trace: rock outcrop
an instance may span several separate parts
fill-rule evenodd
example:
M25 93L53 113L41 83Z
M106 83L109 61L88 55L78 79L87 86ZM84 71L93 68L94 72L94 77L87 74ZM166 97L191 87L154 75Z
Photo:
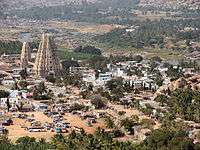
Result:
M177 89L192 88L190 89L196 90L200 90L200 75L196 75L191 77L186 78L182 77L175 81L174 81L167 85L162 86L158 89L154 95L154 97L157 97L159 95L167 95Z
M20 66L23 70L24 69L28 67L28 62L29 62L31 58L31 54L29 44L26 42L24 42L22 47L21 56Z
M42 39L39 45L39 46L38 50L34 67L34 69L36 77L38 77L45 78L48 74L52 73L57 76L58 75L60 75L61 71L61 65L59 61L57 53L57 49L54 41L52 36L49 34L44 33L42 36Z

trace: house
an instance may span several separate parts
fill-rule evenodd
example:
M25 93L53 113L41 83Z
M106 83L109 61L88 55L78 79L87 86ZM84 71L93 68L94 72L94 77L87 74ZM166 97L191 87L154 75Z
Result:
M127 97L123 97L125 98L121 98L119 102L119 104L123 105L127 105L127 106L131 104L132 102L131 98Z
M11 87L15 84L15 80L11 79L5 79L2 81L2 85L9 87Z
M112 70L112 73L113 77L123 77L125 74L123 70L119 68L115 68L117 69Z
M22 96L21 94L22 98L25 98L23 99L31 98L33 95L33 93L26 92L22 92Z
M143 81L141 80L137 80L133 81L132 87L133 85L134 89L139 89L143 88Z
M10 90L10 94L9 97L12 98L26 99L30 97L32 97L32 93L30 93L26 90Z
M20 60L20 54L14 54L6 55L5 52L2 56L1 54L1 58L4 62L9 63L14 63L19 60Z
M10 94L9 97L12 98L20 97L22 93L21 91L15 90L10 90Z
M143 87L147 90L154 90L158 89L158 87L154 81L155 80L149 79L147 79L143 81Z
M184 68L182 71L186 74L194 74L195 70L194 68Z
M7 98L1 98L0 101L0 107L2 108L6 108L7 106L6 101L7 103Z
M22 99L14 98L9 98L9 102L9 103L11 106L11 108L13 108L17 105L19 105L19 104L21 100ZM0 107L3 108L7 108L7 101L8 99L6 98L1 98L0 101Z
M90 69L86 67L70 67L69 70L70 73L73 74L82 73Z
M25 106L24 104L21 111L24 112L29 112L33 111L33 105L29 104L25 104Z
M83 81L89 83L93 83L95 80L96 79L95 74L94 72L89 72L91 73L84 73L83 76Z
M99 76L98 80L102 82L106 82L112 79L112 73L111 72L107 72L105 73L100 73Z
M22 68L16 68L12 70L12 71L14 75L19 75L22 70Z
M107 83L106 82L112 79L112 73L111 72L108 72L104 73L100 73L98 79L97 79L93 82L93 86L103 86Z
M131 84L129 85L132 86L134 90L135 89L142 89L143 87L143 80L141 80L136 76L124 76L123 78L125 79L125 83Z

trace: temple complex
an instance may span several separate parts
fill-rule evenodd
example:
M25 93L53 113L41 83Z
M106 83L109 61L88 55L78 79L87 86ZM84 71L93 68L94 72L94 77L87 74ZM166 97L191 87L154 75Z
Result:
M55 75L60 75L61 71L61 65L59 61L59 59L57 53L57 49L53 38L50 34L44 33L42 36L41 42L40 42L38 50L36 57L34 68L33 68L35 72L36 77L40 77L44 78L49 74L53 73Z
M28 67L28 62L29 62L31 58L31 54L29 44L26 42L24 42L22 47L21 56L20 66L23 70L24 69Z

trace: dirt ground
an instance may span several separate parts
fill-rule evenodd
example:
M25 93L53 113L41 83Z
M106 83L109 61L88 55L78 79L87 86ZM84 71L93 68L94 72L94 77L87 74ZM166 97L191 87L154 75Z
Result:
M23 129L25 128L21 128L21 125L29 126L29 124L22 119L14 118L13 121L13 125L6 127L9 131L8 137L12 140L10 141L14 141L20 137L27 136L34 137L38 139L44 138L45 139L50 140L50 138L56 133L52 132L30 132ZM39 112L35 112L31 113L25 113L29 115L34 114L35 117L34 117L36 120L42 122L40 123L50 122L48 123L52 122L51 118L46 117L43 113Z
M12 120L14 121L14 125L13 125L6 127L9 131L8 137L13 141L14 141L20 137L27 136L34 137L38 139L43 138L45 138L48 142L55 134L55 132L29 132L20 127L22 125L27 126L31 126L24 121L26 120L15 118ZM77 127L82 128L88 133L93 134L96 130L97 127L100 127L106 129L106 126L103 119L97 119L97 123L91 124L93 125L92 127L88 127L86 124L86 120L82 120L78 115L73 115L70 113L66 113L64 116L64 118L65 122L69 122L72 127L76 126ZM124 111L126 112L124 117L132 117L130 116L135 115L139 116L140 119L146 118L150 119L150 118L144 115L139 111L137 109L129 108L127 108L123 107L125 106L108 103L108 106L112 109L100 110L93 110L94 114L96 112L106 112L115 118L115 116L117 120L119 116L118 113L120 111ZM28 112L30 113L25 113L29 116L31 116L33 114L36 121L40 121L43 125L45 122L52 123L53 120L45 115L41 112ZM76 88L71 88L72 91L71 91L74 96L78 96L80 91ZM126 139L134 140L133 137L134 136L126 136L118 140L128 140ZM159 128L160 124L158 122L154 122L157 124L154 127L154 129ZM85 100L79 99L81 102L81 100L84 101Z
M25 120L17 118L14 118L13 120L14 124L15 125L13 125L6 127L9 131L8 137L12 140L10 141L15 141L20 137L27 136L34 137L38 139L44 138L45 139L48 141L55 135L55 132L49 132L51 131L45 132L29 132L20 127L22 126L21 125L27 126L31 125L29 123L25 122ZM74 126L82 128L88 133L93 134L96 130L97 127L100 127L106 129L106 125L104 123L103 119L98 119L96 124L95 122L92 127L88 127L86 124L86 120L82 120L78 115L73 115L69 113L66 113L64 116L65 121L70 123L70 124L73 128ZM138 110L134 109L127 109L120 105L114 105L110 104L108 105L114 108L114 110L94 110L97 111L104 111L108 113L113 116L118 116L117 113L117 111L124 111L126 112L125 116L128 117L132 116L133 115L137 115L141 118L140 119L144 118L148 118L148 117L141 114ZM28 113L25 114L28 114L30 117L33 113L36 121L40 121L43 125L46 122L51 123L52 121L52 119L46 116L41 112L32 112ZM157 121L156 124L154 127L156 129L157 127L158 129L160 125ZM125 137L121 139L121 140L129 138L130 139L132 139L128 137Z
M15 141L20 137L27 136L34 137L38 139L44 138L45 139L48 141L55 135L55 132L49 132L51 131L43 132L31 132L27 131L23 128L21 128L21 125L26 126L30 126L30 124L26 122L25 123L25 119L14 118L13 121L13 125L5 127L9 130L8 138L12 140L10 141ZM105 128L105 126L102 119L102 121L97 121L97 123L93 124L93 126L92 127L88 127L85 120L81 120L81 119L79 116L70 114L71 113L67 113L64 117L66 122L70 122L71 126L76 126L82 128L88 133L94 133L97 127ZM52 121L52 119L46 116L41 112L31 112L27 113L24 113L30 116L33 114L36 121L40 121L43 125L46 122L51 123Z
M110 105L113 109L114 107L114 111L109 110L108 113L112 115L113 116L117 116L117 112L121 111L125 111L126 112L125 115L127 117L131 117L132 115L136 115L138 116L140 120L145 119L151 119L151 118L143 114L139 111L137 109L131 108L124 108L124 106L120 105L109 104L109 107ZM157 121L155 121L154 129L158 129L159 128L161 124Z
M72 114L68 113L63 117L68 121L66 122L70 122L71 126L76 126L84 129L86 132L91 134L95 132L97 127L105 128L104 121L102 120L97 120L97 123L94 123L92 127L88 127L86 124L86 120L82 120L79 116L75 115L70 115Z

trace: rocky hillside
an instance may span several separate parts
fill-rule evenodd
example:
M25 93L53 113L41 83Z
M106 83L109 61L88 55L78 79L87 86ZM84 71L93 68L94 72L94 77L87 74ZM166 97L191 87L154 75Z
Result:
M196 76L184 77L177 79L179 80L174 81L167 85L165 85L159 88L155 94L154 97L157 97L159 95L167 95L176 90L177 89L192 88L190 89L196 90L200 90L200 75L194 75Z

